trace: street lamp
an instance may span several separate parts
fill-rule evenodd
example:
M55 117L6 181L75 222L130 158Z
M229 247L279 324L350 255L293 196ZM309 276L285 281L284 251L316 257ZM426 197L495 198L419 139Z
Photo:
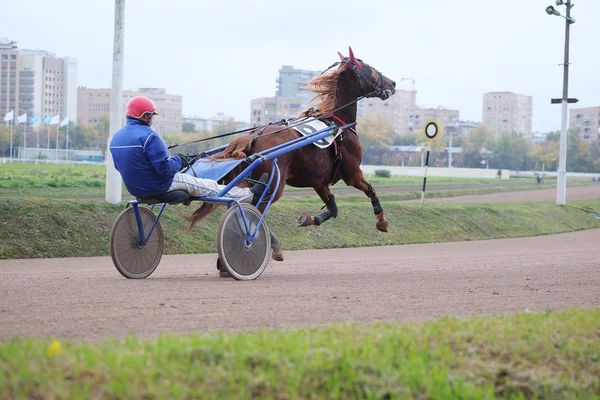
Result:
M567 119L568 91L568 77L569 55L569 35L570 25L576 22L570 15L571 8L575 5L569 0L556 0L556 6L564 5L566 8L566 16L561 15L561 13L552 6L545 7L547 14L565 18L566 23L565 32L565 41L563 79L562 112L561 128L559 152L559 161L557 185L557 205L565 205L566 201L566 159L567 137Z

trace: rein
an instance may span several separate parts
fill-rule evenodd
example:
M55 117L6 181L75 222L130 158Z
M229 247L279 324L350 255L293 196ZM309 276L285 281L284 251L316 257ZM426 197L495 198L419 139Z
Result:
M197 140L192 141L190 142L179 144L177 143L173 145L168 146L168 149L195 143L209 140L228 136L253 130L257 128L258 127L253 127L249 128L232 132L214 136Z
M178 143L168 146L168 149L186 145L210 140L250 131L258 130L262 130L271 125L286 125L282 128L257 137L258 138L281 132L283 131L313 120L332 118L345 125L344 121L334 115L334 113L354 104L365 98L373 97L376 95L383 99L387 92L383 88L383 78L381 72L371 67L370 68L376 71L378 75L377 81L375 83L363 75L361 70L354 64L351 63L346 59L334 63L322 72L321 75L339 64L345 64L351 68L358 76L360 80L365 82L374 89L374 90L321 116L313 116L314 109L312 108L306 111L304 116L289 119L254 127L196 140L180 144ZM196 157L204 153L199 153L191 157ZM356 134L356 131L352 128L348 128L352 131ZM299 120L299 122L293 122Z

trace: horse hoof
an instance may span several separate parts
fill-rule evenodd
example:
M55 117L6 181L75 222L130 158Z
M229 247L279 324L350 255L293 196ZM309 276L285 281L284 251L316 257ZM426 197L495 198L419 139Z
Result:
M376 223L376 229L382 232L388 232L388 230L389 222L386 220L381 220Z
M232 276L228 273L230 272L224 271L219 271L219 278L232 278Z
M283 261L284 259L281 247L277 249L273 249L272 254L272 259L276 261Z
M314 217L307 213L302 213L298 219L297 224L300 227L304 227L312 225L314 222Z
M218 258L217 261L217 268L219 272L219 277L222 278L231 278L232 276L222 264L220 260L220 258Z

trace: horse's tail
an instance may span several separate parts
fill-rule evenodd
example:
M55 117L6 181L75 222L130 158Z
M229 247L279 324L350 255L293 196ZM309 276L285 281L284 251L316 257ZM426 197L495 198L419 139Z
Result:
M253 135L245 135L235 139L221 152L211 156L211 159L216 160L220 160L241 159L245 158L250 155L250 151L252 146L252 142L254 138Z
M189 232L194 226L197 223L213 212L217 208L218 204L204 202L200 207L193 212L193 214L188 217L185 217L185 219L188 223L188 226L185 232Z

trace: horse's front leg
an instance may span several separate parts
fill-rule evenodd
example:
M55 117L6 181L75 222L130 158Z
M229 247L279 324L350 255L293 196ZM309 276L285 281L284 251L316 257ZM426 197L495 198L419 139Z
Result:
M353 180L345 180L348 186L352 186L364 192L371 201L374 213L377 219L376 226L377 230L384 232L388 232L389 222L385 218L383 209L380 203L377 195L374 189L370 183L365 179L360 169Z
M315 187L314 189L320 197L325 204L327 208L327 210L315 217L307 213L303 213L298 219L298 226L302 226L301 227L313 225L318 226L327 220L331 218L336 218L338 214L338 209L337 204L335 200L335 196L331 193L328 186L324 186L320 187Z

